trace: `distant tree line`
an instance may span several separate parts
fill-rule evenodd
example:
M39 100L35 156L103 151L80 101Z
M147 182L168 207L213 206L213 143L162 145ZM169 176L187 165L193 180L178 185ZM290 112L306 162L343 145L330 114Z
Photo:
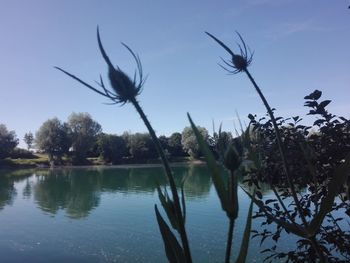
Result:
M52 165L58 164L62 164L63 160L76 164L86 164L89 157L99 157L104 163L119 164L119 163L145 161L159 158L156 149L148 133L135 133L125 132L120 135L103 133L101 125L97 121L93 120L90 114L86 113L72 113L66 122L63 122L57 118L47 119L40 127L37 131L34 136L32 132L26 133L23 139L27 146L27 150L16 148L19 141L14 131L8 131L4 124L0 124L0 160L7 157L18 158L26 158L32 154L31 149L35 149L39 152L47 154L49 161ZM192 129L186 126L181 133L175 132L168 137L163 135L159 137L161 143L165 151L169 158L186 157L190 157L194 159L201 157L201 153ZM203 136L210 144L214 152L217 152L218 135L209 136L208 130L202 127L197 127ZM227 140L233 139L231 133L223 133Z

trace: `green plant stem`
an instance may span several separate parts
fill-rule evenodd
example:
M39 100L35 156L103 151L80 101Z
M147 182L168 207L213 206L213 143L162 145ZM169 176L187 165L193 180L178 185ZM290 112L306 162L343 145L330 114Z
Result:
M234 206L233 207L233 212L234 213L229 216L229 225L227 241L226 247L225 262L225 263L229 263L231 253L233 236L233 232L235 220L237 217L238 212L238 208L237 183L237 175L234 170L230 170L230 173L228 179L228 192L230 205Z
M147 118L141 107L135 97L131 102L136 109L148 130L157 150L157 151L161 158L169 183L173 198L177 220L179 223L179 232L183 247L186 260L187 263L191 263L192 261L189 245L181 209L179 198L176 187L175 183L170 167L169 163L166 157L156 134L153 128Z
M226 248L225 259L225 263L229 263L230 261L231 251L232 245L233 233L235 220L232 218L230 218L229 221L229 225L227 241Z
M280 133L278 128L277 123L272 110L263 94L260 89L259 87L250 73L246 68L245 72L259 95L270 116L272 122L276 133L276 137L283 164L284 170L285 173L287 178L288 184L291 190L292 196L296 205L299 214L305 228L307 228L308 224L302 211L296 192L294 184L293 184L286 158L285 151L282 141Z

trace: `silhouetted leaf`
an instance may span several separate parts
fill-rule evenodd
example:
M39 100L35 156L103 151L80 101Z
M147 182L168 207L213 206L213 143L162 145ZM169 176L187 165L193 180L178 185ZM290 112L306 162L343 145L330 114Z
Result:
M331 101L332 100L324 100L326 101L322 101L319 105L319 107L325 108Z
M181 263L185 262L185 259L183 250L176 238L158 211L157 205L155 205L155 211L158 224L163 240L167 257L169 261L169 262L176 263Z
M298 116L294 116L296 117L292 117L295 123L296 122L298 121L300 117Z
M186 206L185 199L184 188L184 184L188 176L187 174L183 179L181 183L181 201L182 205L183 221L185 225L186 217Z
M179 230L175 212L175 209L173 201L170 199L165 189L165 194L163 194L163 193L159 186L157 186L158 196L161 203L172 226L174 229Z
M318 106L318 103L315 101L306 101L304 105L305 106L310 107L314 107Z
M316 120L313 125L317 125L318 126L324 123L326 120L322 119L318 119L320 120Z
M252 220L253 202L252 200L249 207L246 223L246 224L241 245L240 250L236 263L244 263L246 260L246 258L249 246L250 237Z
M212 179L217 193L220 200L221 204L223 210L230 214L232 213L232 211L228 204L228 194L224 183L218 166L212 153L207 144L204 140L202 136L193 122L189 114L187 114L192 128L194 132L201 150L203 154L205 157L207 165L211 174Z
M309 226L307 230L310 236L314 236L319 229L326 215L331 211L334 200L339 191L341 187L345 182L349 173L350 169L350 154L348 154L345 159L345 162L340 165L336 170L331 180L328 185L328 190L327 194L323 199L320 205L320 209L318 214L314 217Z
M320 98L322 94L322 92L318 90L315 90L315 91L308 95L303 98L305 99L309 99L316 100Z
M308 114L306 115L314 115L318 113L314 110L310 110Z

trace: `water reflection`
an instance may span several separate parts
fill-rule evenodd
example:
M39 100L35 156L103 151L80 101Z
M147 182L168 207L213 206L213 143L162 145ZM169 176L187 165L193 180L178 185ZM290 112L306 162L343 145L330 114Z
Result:
M0 177L0 210L4 208L7 205L12 205L14 199L17 193L17 192L14 186L14 181L6 177Z
M39 208L46 213L53 215L57 214L58 211L63 210L68 217L77 219L88 216L92 210L100 205L101 199L101 195L106 192L115 193L123 193L123 195L139 194L140 195L156 193L156 185L165 185L166 179L162 167L117 168L99 167L100 168L86 169L22 170L11 172L3 172L0 175L0 210L8 205L12 205L18 195L18 190L24 199L28 199L32 197ZM183 178L186 178L184 189L187 201L191 201L200 200L208 197L212 183L209 173L206 166L197 165L195 166L176 166L173 168L176 184L180 185ZM262 192L268 191L268 187L262 186ZM22 185L20 192L16 183Z
M44 175L36 174L36 181L33 186L34 198L40 208L44 211L55 215L61 209L65 210L68 216L72 218L79 218L87 216L92 209L98 206L100 201L99 180L96 172L92 171L76 172L73 170L52 170L49 175Z
M0 174L0 209L2 209L7 205L12 205L16 198L19 186L15 187L17 182L21 185L21 192L24 199L33 198L38 207L46 213L54 215L62 209L69 218L82 218L88 216L93 209L99 206L101 199L101 195L105 192L119 192L125 195L136 194L152 194L156 192L156 187L158 184L163 185L167 182L162 167L119 168L100 168L90 169L62 169L46 170L18 171L14 174L9 172ZM184 177L186 177L186 182L184 187L185 195L188 200L196 200L206 198L209 194L211 183L211 179L205 166L178 166L173 168L176 183L179 185Z

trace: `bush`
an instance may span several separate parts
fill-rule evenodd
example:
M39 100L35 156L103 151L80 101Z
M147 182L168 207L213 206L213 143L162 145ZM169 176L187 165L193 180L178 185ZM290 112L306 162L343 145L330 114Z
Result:
M157 152L153 142L149 134L145 133L134 133L136 134L129 135L129 139L128 144L129 152L132 156L134 158L138 160L142 160L156 158L157 156Z
M97 143L100 156L105 162L110 163L117 164L115 163L120 163L122 159L127 153L127 145L125 140L121 136L105 134L101 134L98 138Z
M327 100L319 102L322 93L317 90L305 97L306 101L305 106L311 109L308 114L318 117L312 126L301 125L301 118L297 116L290 118L276 118L285 149L291 176L298 189L305 189L299 201L303 215L310 221L317 213L321 200L328 194L328 182L333 178L335 171L343 162L346 156L350 151L350 121L343 117L339 117L329 113L325 107L331 102ZM292 196L283 169L283 165L275 138L275 133L271 121L264 118L256 119L256 116L249 115L254 134L257 139L252 146L261 158L259 169L249 173L249 177L246 181L259 187L260 182L268 182L277 188L283 198ZM331 211L317 233L317 240L321 245L326 247L329 262L343 262L341 258L350 258L350 228L344 228L346 215L350 216L349 190L350 182L348 177L347 187L341 185L341 191L336 202L332 206ZM275 245L267 251L270 259L285 258L294 262L298 261L311 262L318 256L309 240L301 237L297 242L297 251L280 252ZM277 242L283 228L279 226L273 231L264 227L255 231L255 236L260 237L262 242L268 237ZM280 219L287 220L287 214L283 212L277 200L267 200L273 214ZM256 217L262 217L264 226L272 224L270 219L266 217L261 210L256 213ZM300 220L295 210L289 215L295 220ZM291 202L290 207L295 207L295 203ZM344 216L338 217L339 213ZM309 132L313 130L318 132Z
M36 159L39 158L30 151L25 149L20 148L16 148L11 152L10 157L14 159Z

